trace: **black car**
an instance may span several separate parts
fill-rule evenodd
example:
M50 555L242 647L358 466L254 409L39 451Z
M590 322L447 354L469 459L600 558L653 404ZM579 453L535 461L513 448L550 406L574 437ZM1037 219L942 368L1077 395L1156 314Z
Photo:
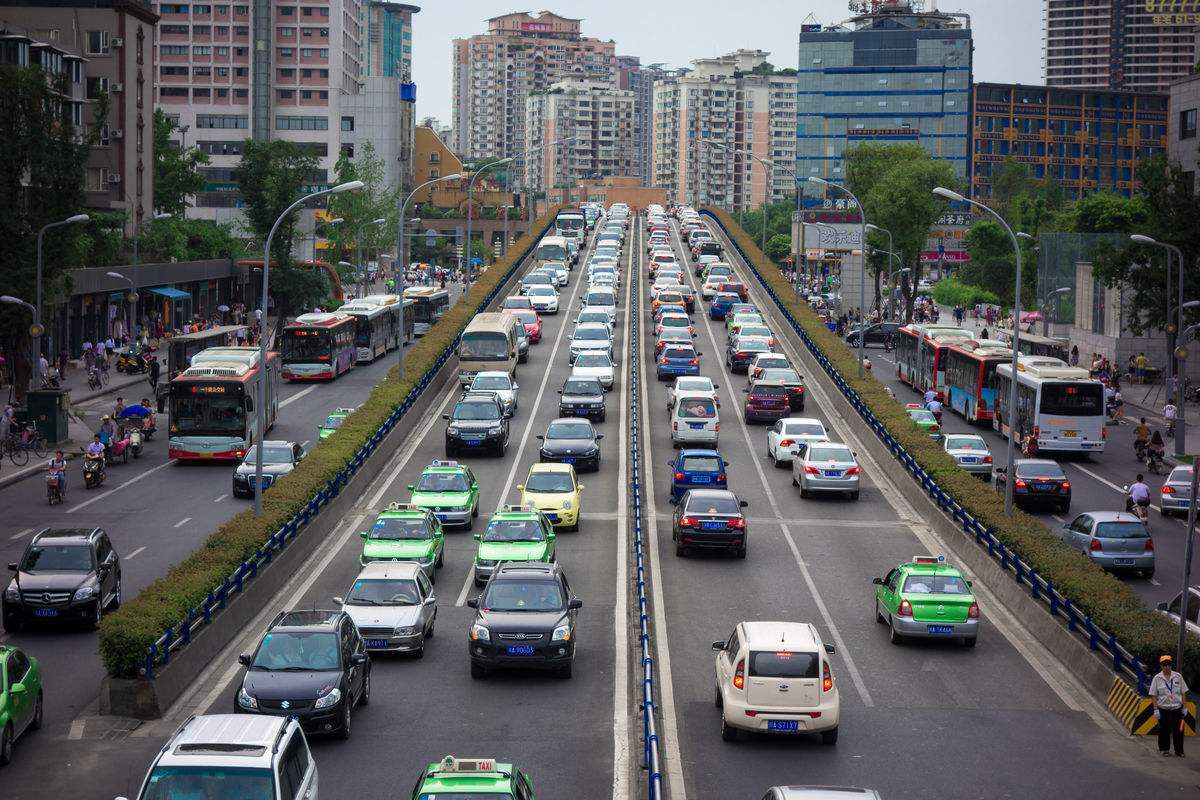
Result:
M589 420L563 417L551 421L545 434L537 437L542 443L539 454L539 461L574 464L576 472L599 471L601 457L599 443L604 435L597 432Z
M15 574L3 593L3 626L7 632L17 632L25 623L58 622L82 622L94 629L98 626L104 611L118 608L123 598L120 561L106 533L100 528L73 528L69 529L47 529L35 535L26 547L19 562L10 563L7 568Z
M307 734L334 734L344 739L350 736L352 707L370 702L371 663L365 643L350 616L341 610L292 610L277 615L253 653L240 654L238 661L247 668L234 701L234 713L261 714L296 718Z
M593 378L569 378L558 392L561 396L559 407L560 417L584 417L601 422L606 419L605 394L604 390L598 379Z
M682 295L687 313L690 314L694 312L696 300L696 290L689 285L682 285L676 290Z
M750 364L758 354L772 352L772 348L763 337L738 337L728 343L726 351L726 363L732 373L747 374Z
M866 325L865 330L864 346L878 345L885 346L890 342L894 341L901 324L896 322L882 322ZM847 345L858 346L859 329L856 327L847 333L845 340Z
M1063 470L1055 461L1046 459L1022 458L1014 460L1015 480L1013 486L1013 503L1019 507L1026 508L1047 506L1057 508L1061 514L1069 510L1071 502L1071 485ZM998 467L995 471L995 486L999 492L1004 493L1007 480L1007 467Z
M732 491L707 489L687 491L678 501L672 501L676 507L673 515L672 534L677 556L686 555L689 550L718 550L731 551L739 558L745 558L747 551L747 523L741 509L747 507L749 503L739 499Z
M533 562L504 563L495 570L480 595L467 601L467 605L477 610L469 632L468 644L472 678L484 678L490 669L504 667L555 671L562 678L571 678L576 644L576 616L583 603L572 594L563 570L558 563Z
M692 250L692 260L697 261L701 255L715 255L719 257L723 254L723 247L716 240L707 239L699 242Z
M445 432L445 449L447 457L451 457L461 450L492 450L503 458L509 441L509 420L504 414L501 404L493 397L469 395L459 401L451 414L443 414L443 419L448 421Z
M277 440L268 440L263 443L263 488L264 492L277 480L292 471L304 455L303 447L299 443ZM250 447L243 460L234 471L232 479L232 494L236 497L253 497L255 488L257 445Z

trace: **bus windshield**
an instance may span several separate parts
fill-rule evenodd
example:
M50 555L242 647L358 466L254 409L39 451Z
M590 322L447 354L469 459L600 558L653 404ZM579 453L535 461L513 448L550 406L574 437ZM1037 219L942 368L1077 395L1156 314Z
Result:
M569 257L565 245L555 244L541 244L538 248L535 258L536 261L560 261L565 262Z
M459 348L459 358L463 360L506 360L510 358L510 350L507 336L499 332L475 332L464 334L461 340Z
M284 361L314 360L323 355L328 358L330 351L329 333L325 331L306 329L285 330L283 334L282 347L282 357Z
M1103 391L1099 383L1044 383L1041 388L1040 414L1071 416L1099 416L1104 414Z
M241 436L245 435L246 416L241 394L215 395L173 396L170 409L170 425L172 434L185 435L214 435ZM178 388L189 389L186 385Z

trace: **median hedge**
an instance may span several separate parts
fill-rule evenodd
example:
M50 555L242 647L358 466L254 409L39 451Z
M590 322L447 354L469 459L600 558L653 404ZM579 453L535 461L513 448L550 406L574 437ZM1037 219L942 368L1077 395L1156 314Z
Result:
M379 429L438 358L443 349L455 341L472 317L483 309L484 300L495 287L504 283L516 268L524 251L546 233L559 210L556 205L513 245L506 256L494 262L462 298L421 339L406 350L404 379L398 382L394 367L332 437L318 441L293 472L276 483L263 496L263 515L257 518L249 507L220 526L201 547L103 620L99 632L99 650L109 676L132 679L141 673L149 646L163 635L168 627L177 625L246 560L253 556L267 541L348 465L353 457Z
M940 485L952 497L1035 570L1103 630L1113 635L1153 673L1159 655L1176 653L1178 627L1146 605L1129 586L1098 567L1091 560L1072 549L1034 517L1018 510L1011 517L1004 515L1002 494L961 469L931 438L912 423L901 404L887 395L882 384L869 374L859 379L856 354L824 325L807 303L794 300L794 288L759 250L753 236L740 229L732 216L719 209L708 208L751 261L750 267L773 291L812 341L894 437ZM1200 685L1200 639L1188 637L1184 668L1185 678L1191 685ZM1114 498L1115 509L1121 502Z

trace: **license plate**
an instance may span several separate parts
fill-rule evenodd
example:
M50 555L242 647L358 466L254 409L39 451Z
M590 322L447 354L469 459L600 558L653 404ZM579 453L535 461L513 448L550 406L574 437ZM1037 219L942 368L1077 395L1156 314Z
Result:
M789 732L795 732L799 730L799 723L795 720L768 720L768 731Z
M449 515L443 512L435 512L435 517L438 519L443 521L447 519Z
M471 439L467 440L464 440L464 444L468 446L477 446L481 444L482 440L478 439Z
M1053 484L1047 483L1035 483L1034 488L1039 491L1047 491L1053 488Z
M927 633L934 635L948 635L953 634L954 631L953 626L943 625L927 625Z
M561 463L570 464L572 464L576 462L576 458L563 458L562 460L561 458Z
M56 617L59 613L58 609L50 608L43 608L39 609L34 609L33 613L35 617Z
M688 423L690 429L697 430L701 430L705 427L704 423Z
M586 409L577 409L572 412L576 415L585 416L589 415L590 411Z
M1115 559L1114 562L1115 566L1122 567L1130 567L1134 566L1135 562L1133 559Z
M824 477L842 477L842 470L824 470Z
M1065 438L1076 438L1078 435L1078 431L1074 430L1064 430L1061 435Z
M545 515L549 521L553 522L557 522L559 519L559 515L552 513L546 513Z
M974 464L978 463L979 458L975 457L964 457L960 460L965 464Z
M507 648L507 654L511 656L530 656L534 654L534 647L531 645L509 645Z
M1177 501L1178 505L1184 508L1190 508L1190 499L1181 499Z
M390 645L387 639L367 639L366 642L367 647L372 648L386 648Z
M704 529L724 529L727 525L723 522L703 522L701 526L703 530Z
M708 484L712 482L712 478L709 476L693 476L690 480L691 483L700 484Z
M210 452L201 452L198 457L205 458L212 458L214 457L214 453Z

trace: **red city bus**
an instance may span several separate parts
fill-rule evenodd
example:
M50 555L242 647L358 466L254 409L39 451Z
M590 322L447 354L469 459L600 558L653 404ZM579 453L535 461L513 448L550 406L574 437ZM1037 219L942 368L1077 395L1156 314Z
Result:
M269 430L275 423L278 411L280 380L279 354L270 351L264 370L258 347L219 347L205 350L195 355L190 366L169 382L169 400L170 404L168 458L180 460L219 460L240 461L250 445L259 439L255 409L260 382L265 383L266 405L264 409L265 428Z
M944 363L945 385L948 398L948 406L971 422L989 421L993 419L996 406L995 374L997 365L1011 362L1012 350L999 344L976 345L972 342L963 342L948 348L943 357Z
M301 315L284 327L280 348L282 359L282 377L287 380L331 380L354 367L357 355L355 339L357 324L356 318L350 314L336 313L311 313Z
M973 333L957 327L943 326L908 325L900 328L897 332L896 361L898 378L921 394L932 389L941 401L945 400L945 379L943 358L946 351L952 345L972 339Z

